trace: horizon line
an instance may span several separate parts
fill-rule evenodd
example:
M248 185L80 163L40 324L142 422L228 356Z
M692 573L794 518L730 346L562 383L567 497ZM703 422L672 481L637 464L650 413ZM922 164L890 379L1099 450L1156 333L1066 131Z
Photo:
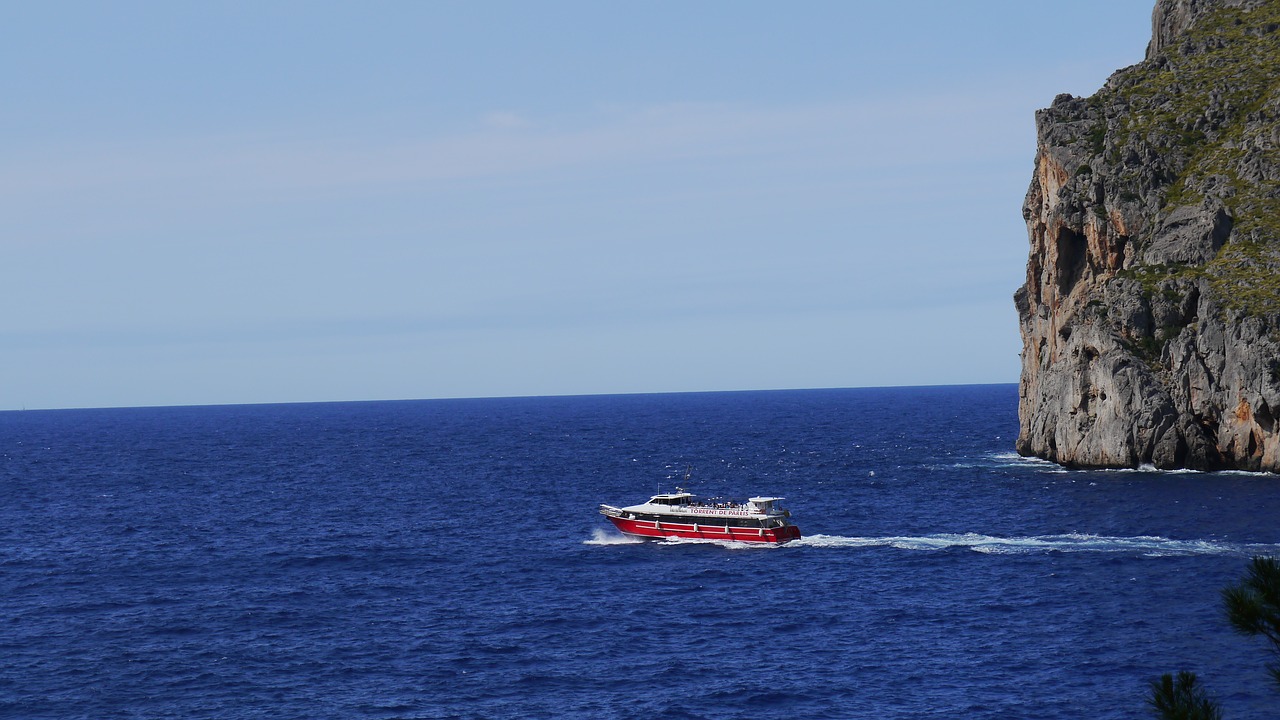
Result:
M793 387L699 390L564 393L500 395L448 396L412 398L270 401L211 403L186 403L143 405L121 405L14 408L0 410L0 415L28 412L51 412L85 410L125 410L272 406L414 402L462 401L592 398L640 396L763 393L823 391L972 387L1017 386L1019 382L980 382L907 385L830 386L818 387Z

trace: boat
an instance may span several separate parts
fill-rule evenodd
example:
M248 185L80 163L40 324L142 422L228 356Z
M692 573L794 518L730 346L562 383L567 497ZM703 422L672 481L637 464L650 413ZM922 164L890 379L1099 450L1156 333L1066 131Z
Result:
M617 507L605 504L600 505L600 510L623 534L641 537L668 537L782 544L802 537L799 528L790 522L790 512L779 507L782 497L753 497L744 502L721 501L717 499L704 502L682 488L677 488L675 493L656 494L645 503L624 507Z

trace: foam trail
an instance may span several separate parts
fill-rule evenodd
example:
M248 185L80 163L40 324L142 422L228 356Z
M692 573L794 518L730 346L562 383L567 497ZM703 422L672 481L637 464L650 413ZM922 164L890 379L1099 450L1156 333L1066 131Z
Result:
M1033 469L1041 472L1054 473L1066 473L1070 471L1054 462L1033 457L1025 457L1013 452L1001 452L988 455L989 461L994 461L997 466Z
M664 537L662 538L654 538L659 544L668 545L698 544L707 545L714 545L733 550L770 549L780 547L779 545L771 543L702 538Z
M1252 476L1271 479L1276 478L1274 473L1263 471L1234 470L1204 471L1185 468L1162 470L1150 464L1143 464L1136 468L1101 468L1081 471L1068 469L1051 461L1029 456L1025 457L1015 452L996 452L984 456L985 460L992 462L1001 467L1034 469L1041 472L1054 473L1092 472L1097 473L1135 473L1169 475L1185 474L1204 475L1227 475ZM954 463L950 467L975 467L975 465L966 463Z
M582 542L587 545L617 545L638 544L648 542L663 545L714 545L733 550L748 549L775 548L780 546L774 544L704 538L663 537L643 538L618 534L598 528L593 530L591 539Z
M867 537L849 537L816 534L791 543L787 547L847 548L890 547L906 550L944 550L959 548L987 554L1023 554L1092 552L1133 554L1153 557L1204 555L1247 556L1280 554L1280 544L1234 543L1216 540L1178 540L1156 536L1114 537L1080 534L1051 535L1024 537L1001 537L968 533L919 536Z
M592 539L583 541L586 545L613 545L636 544L645 542L641 539L609 532L603 529L597 528L592 531Z

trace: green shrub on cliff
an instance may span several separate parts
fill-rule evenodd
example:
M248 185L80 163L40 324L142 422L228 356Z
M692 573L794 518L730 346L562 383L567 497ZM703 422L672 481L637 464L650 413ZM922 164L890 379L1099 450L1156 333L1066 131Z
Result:
M1280 316L1280 250L1280 200L1273 175L1280 166L1280 145L1273 134L1280 119L1280 2L1273 1L1251 8L1222 8L1205 16L1176 43L1144 63L1119 72L1091 101L1108 116L1106 142L1091 133L1087 145L1098 156L1105 143L1118 186L1122 198L1150 197L1165 212L1214 200L1223 202L1234 221L1230 240L1215 258L1202 267L1186 271L1205 278L1225 307L1255 316ZM1125 157L1150 157L1153 152L1163 158L1163 177L1144 177Z

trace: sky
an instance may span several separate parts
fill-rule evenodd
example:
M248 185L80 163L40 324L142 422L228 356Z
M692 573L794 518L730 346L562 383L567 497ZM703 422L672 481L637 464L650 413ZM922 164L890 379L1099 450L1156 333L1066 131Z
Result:
M1023 282L1028 244L1021 210L1035 154L1034 112L1063 92L1089 96L1114 70L1141 61L1150 33L1151 0L839 2L698 1L600 2L65 2L0 4L0 304L0 410L23 409L1017 382L1020 344L1011 293Z

